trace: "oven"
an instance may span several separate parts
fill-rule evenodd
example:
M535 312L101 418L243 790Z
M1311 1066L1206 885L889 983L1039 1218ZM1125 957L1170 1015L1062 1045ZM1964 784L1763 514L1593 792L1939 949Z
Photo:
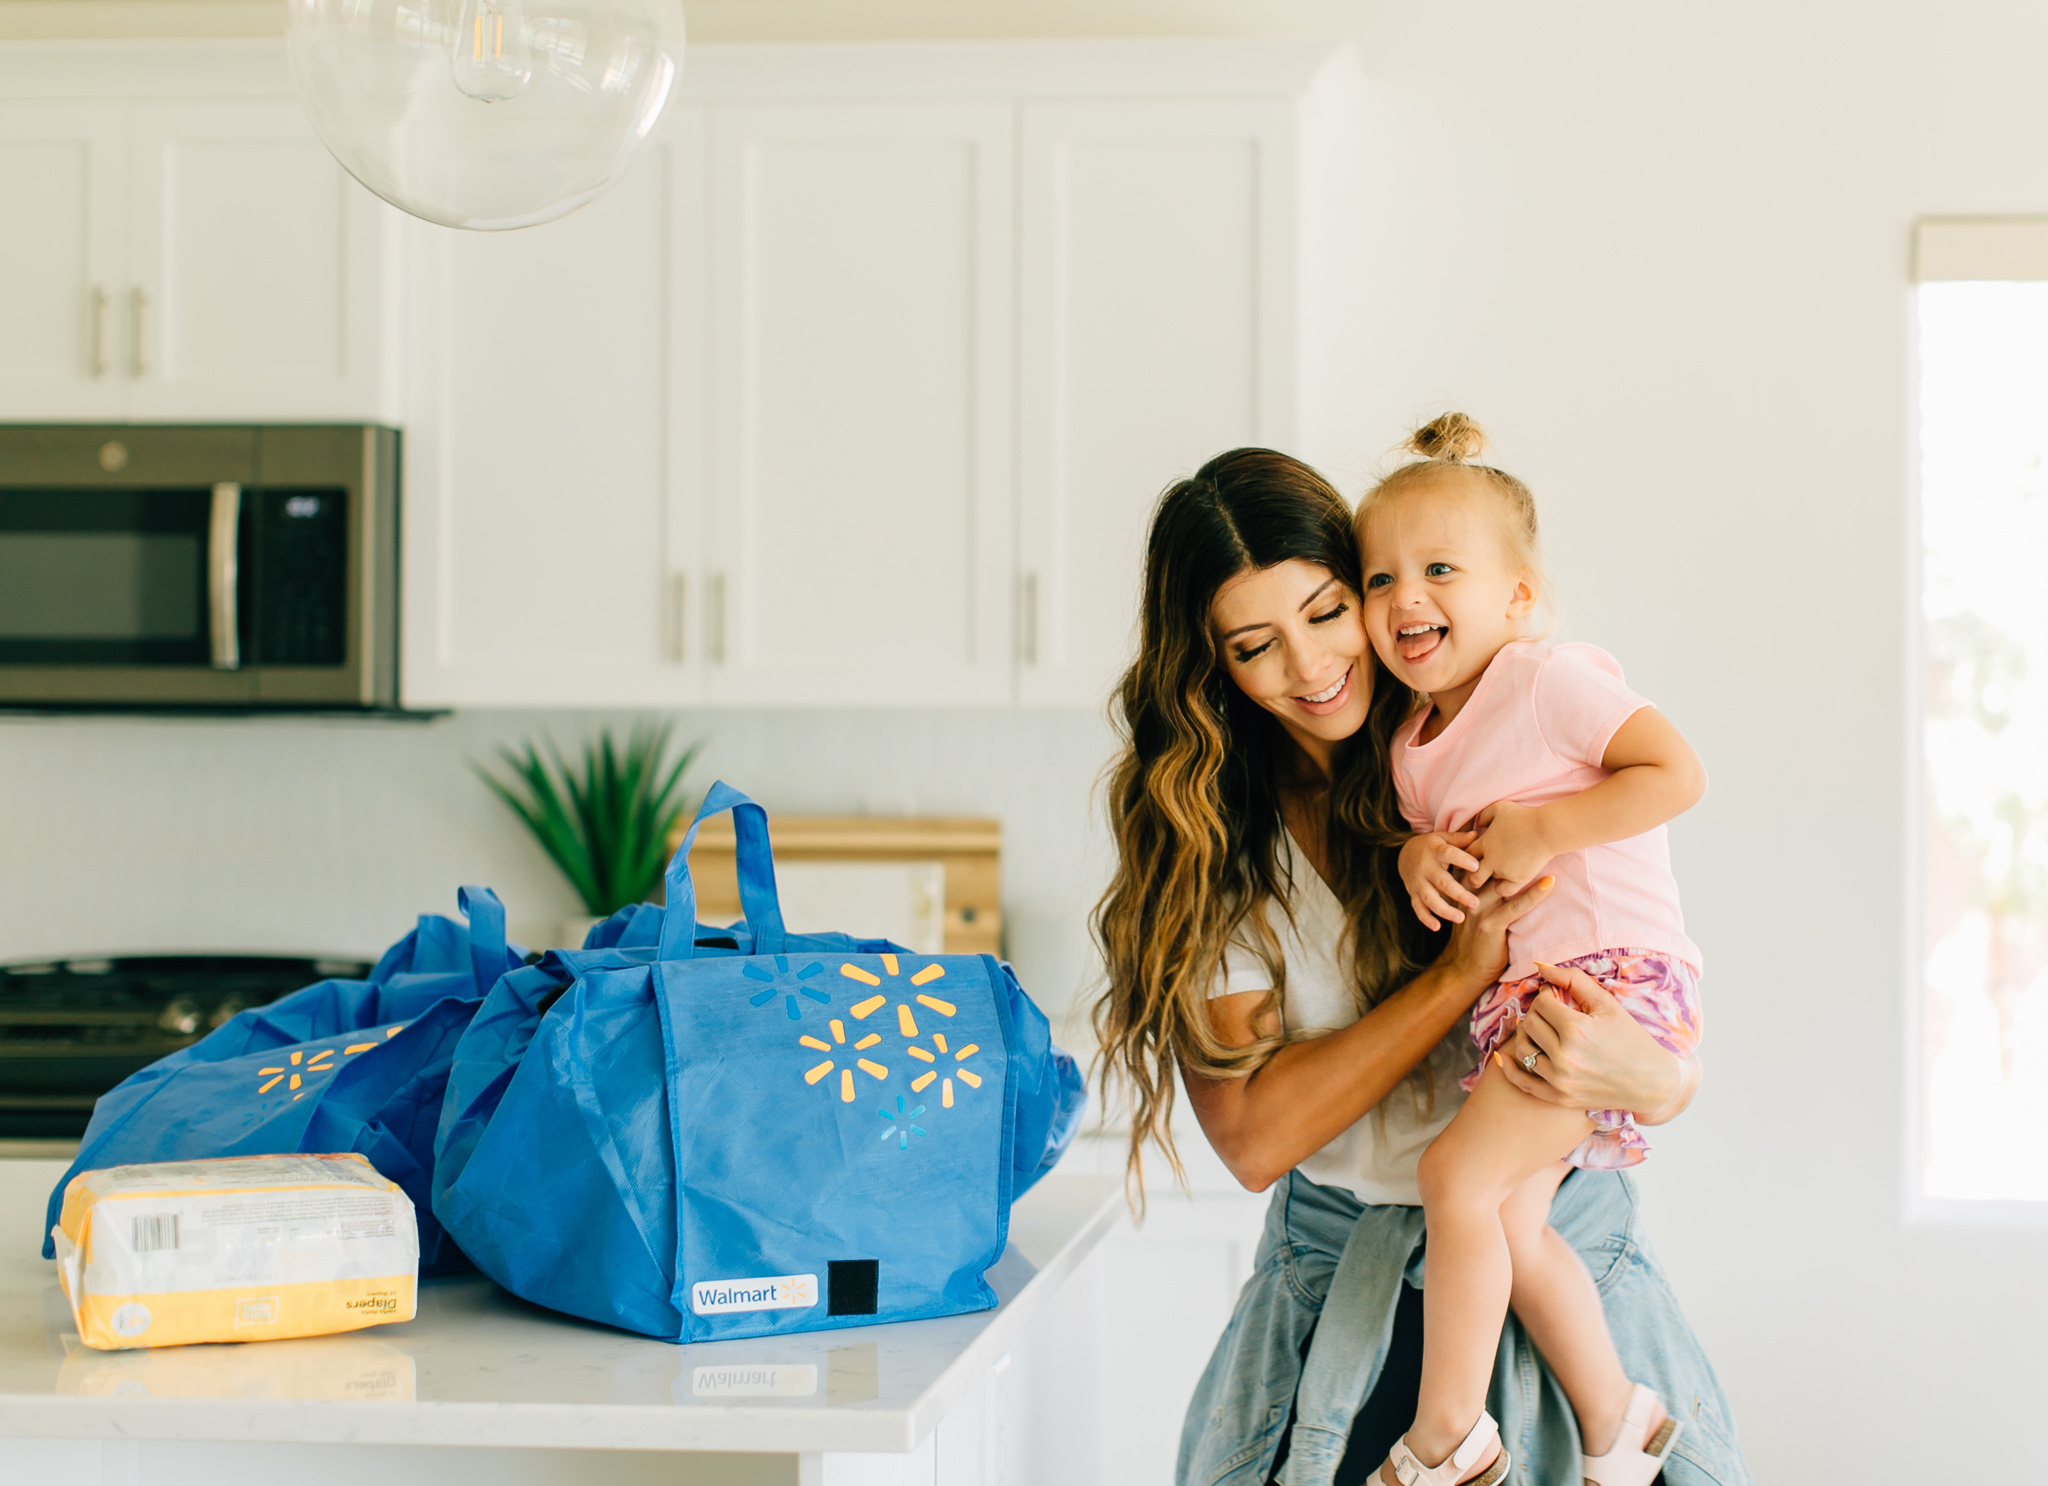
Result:
M398 705L398 433L376 426L274 426L0 425L0 707L397 709Z
M0 1139L75 1138L84 1132L97 1099L131 1074L195 1042L245 1008L266 1006L284 995L328 978L361 979L370 972L368 963L274 956L228 955L158 955L0 965Z

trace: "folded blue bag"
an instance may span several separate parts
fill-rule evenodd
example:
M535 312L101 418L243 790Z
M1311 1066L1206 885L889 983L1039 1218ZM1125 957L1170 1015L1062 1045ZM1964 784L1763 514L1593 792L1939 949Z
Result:
M357 1152L404 1189L416 1207L423 1274L461 1269L468 1262L431 1215L434 1144L454 1049L492 985L524 963L524 951L506 943L504 906L489 888L466 887L457 898L468 926L438 915L421 915L416 928L386 952L365 981L329 979L235 1016L205 1038L136 1072L97 1102L78 1156L50 1196L43 1257L53 1254L48 1230L57 1223L65 1187L77 1173L125 1164L260 1154Z
M747 1337L960 1313L996 1303L983 1275L1004 1249L1010 1201L1050 1169L1073 1137L1086 1098L1080 1073L1007 967L990 956L918 955L886 942L784 931L763 809L723 782L713 787L667 873L667 908L626 910L593 932L584 951L553 954L500 980L457 1047L437 1144L434 1214L480 1268L515 1294L555 1309L677 1342ZM687 856L703 819L733 809L744 921L723 932L697 924Z

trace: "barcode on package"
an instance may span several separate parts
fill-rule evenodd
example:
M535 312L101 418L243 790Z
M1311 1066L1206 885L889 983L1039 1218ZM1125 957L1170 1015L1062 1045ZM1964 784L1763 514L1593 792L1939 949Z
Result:
M132 1250L137 1253L179 1249L179 1214L172 1213L149 1216L133 1217Z

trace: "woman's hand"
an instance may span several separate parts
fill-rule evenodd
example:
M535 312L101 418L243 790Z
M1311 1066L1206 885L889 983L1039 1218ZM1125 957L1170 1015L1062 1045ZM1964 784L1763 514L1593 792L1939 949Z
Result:
M1477 832L1466 831L1453 833L1435 832L1416 835L1403 845L1398 856L1398 870L1418 919L1432 931L1441 928L1440 918L1455 923L1463 922L1466 910L1475 911L1480 907L1478 897L1460 881L1453 870L1475 872L1480 863L1464 850L1476 839Z
M1391 1093L1449 1032L1468 1023L1472 1003L1496 981L1507 966L1506 928L1549 895L1548 879L1505 901L1493 887L1478 894L1480 907L1452 930L1449 947L1428 967L1344 1029L1286 1042L1257 1071L1240 1078L1185 1077L1186 1091L1206 1138L1234 1175L1250 1190L1261 1191L1341 1134ZM1213 1037L1229 1046L1243 1046L1281 1029L1268 991L1248 990L1209 999L1203 1004Z
M1554 877L1544 877L1512 897L1504 897L1498 886L1491 883L1476 895L1477 907L1452 928L1449 943L1437 964L1449 973L1474 983L1473 1000L1487 986L1498 980L1508 966L1506 935L1508 927L1548 897L1555 884Z
M1515 1087L1548 1103L1578 1109L1619 1109L1633 1111L1640 1124L1660 1124L1678 1115L1690 1102L1701 1075L1696 1059L1681 1059L1663 1048L1597 980L1579 970L1543 965L1538 970L1550 984L1535 1000L1513 1038L1495 1056L1502 1072ZM1531 1052L1537 1054L1533 1073L1523 1063ZM1568 1000L1555 987L1570 991Z

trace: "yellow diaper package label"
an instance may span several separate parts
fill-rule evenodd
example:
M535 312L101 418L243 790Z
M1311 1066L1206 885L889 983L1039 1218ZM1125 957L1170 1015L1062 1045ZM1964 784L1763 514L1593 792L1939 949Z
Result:
M411 1200L360 1156L350 1154L239 1157L118 1167L82 1173L67 1186L54 1239L61 1282L85 1346L112 1349L315 1336L412 1318L416 1311L417 1229Z

